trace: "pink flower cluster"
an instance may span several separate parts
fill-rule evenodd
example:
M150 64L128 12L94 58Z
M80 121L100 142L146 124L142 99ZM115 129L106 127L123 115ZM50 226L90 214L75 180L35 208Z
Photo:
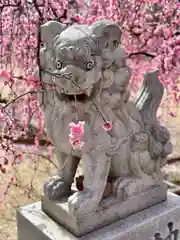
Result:
M77 124L72 122L69 124L70 128L69 140L71 144L74 149L81 148L84 146L84 141L82 141L82 137L84 136L84 128L85 122L83 121L79 121Z
M172 117L177 117L177 114L175 112L171 111L170 110L169 115Z
M109 131L113 130L112 129L112 123L105 121L107 122L103 125L103 129L108 132Z
M0 109L0 120L4 120L4 115L2 111Z
M4 70L1 70L0 73L0 78L6 78L8 81L11 77L10 73Z
M7 167L10 166L18 167L20 165L22 158L22 154L20 151L19 153L15 153L14 156L14 160L12 161L8 159L8 156L1 157L0 162L0 171L5 174L7 171Z
M84 141L82 141L82 139L84 135L84 130L85 122L83 121L79 121L77 124L72 122L69 124L70 128L69 140L71 144L74 149L81 148L84 146ZM102 127L106 132L107 130L107 132L112 130L112 124L110 122L106 122Z

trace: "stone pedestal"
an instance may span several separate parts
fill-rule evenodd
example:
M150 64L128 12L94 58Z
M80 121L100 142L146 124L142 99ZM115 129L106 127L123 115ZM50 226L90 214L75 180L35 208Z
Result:
M96 211L77 217L70 214L68 206L68 197L63 198L57 202L51 201L46 197L42 196L42 210L55 221L63 226L71 232L75 237L80 237L88 233L98 229L106 225L108 225L116 221L124 218L134 213L138 212L151 206L166 200L167 196L167 185L163 183L158 183L158 184L150 187L150 188L134 196L128 198L123 201L120 201L113 196L105 198L102 200Z
M18 228L18 240L87 240L156 240L165 240L170 239L175 240L179 240L180 238L178 229L180 229L180 197L174 194L168 193L167 200L120 220L110 224L90 233L83 236L79 238L76 237L59 224L53 220L46 214L41 210L41 201L27 206L20 209L17 214Z

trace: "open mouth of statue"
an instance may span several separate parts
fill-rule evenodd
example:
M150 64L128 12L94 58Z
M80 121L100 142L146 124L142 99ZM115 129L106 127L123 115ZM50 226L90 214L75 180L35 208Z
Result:
M65 92L61 92L59 96L61 101L76 102L76 101L79 102L86 102L94 100L97 96L100 91L101 81L96 82L93 86L81 91L82 92L77 93L67 92L69 91Z
M74 101L82 102L87 101L91 98L84 93L78 94L67 94L63 93L60 95L62 101L63 100L71 102L73 101L76 102Z

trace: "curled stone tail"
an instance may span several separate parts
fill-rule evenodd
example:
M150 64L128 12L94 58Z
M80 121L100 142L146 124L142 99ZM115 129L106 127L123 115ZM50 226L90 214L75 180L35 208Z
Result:
M153 71L151 72L147 72L144 77L144 82L136 101L135 102L136 106L138 109L142 117L143 123L144 121L145 126L151 126L157 123L156 117L158 108L162 99L164 91L164 89L163 85L159 80L158 75L158 71Z

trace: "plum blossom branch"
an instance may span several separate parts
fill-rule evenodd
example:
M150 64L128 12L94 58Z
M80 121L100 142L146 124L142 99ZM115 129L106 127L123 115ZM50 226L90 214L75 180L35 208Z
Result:
M154 58L157 56L143 51L139 51L141 52L138 52L130 53L128 56L130 59L132 56L143 55L147 57Z
M41 23L42 25L43 19L43 15L39 8L39 5L38 5L36 0L33 0L33 3L36 10L39 16L39 20Z
M58 15L55 10L52 6L51 2L49 0L48 4L50 8L50 9L53 13L56 18L57 20L59 16Z
M15 98L14 98L1 108L1 112L3 112L5 108L9 107L8 106L22 97L29 94L37 94L39 92L45 92L42 90L31 90L29 91L19 95Z

